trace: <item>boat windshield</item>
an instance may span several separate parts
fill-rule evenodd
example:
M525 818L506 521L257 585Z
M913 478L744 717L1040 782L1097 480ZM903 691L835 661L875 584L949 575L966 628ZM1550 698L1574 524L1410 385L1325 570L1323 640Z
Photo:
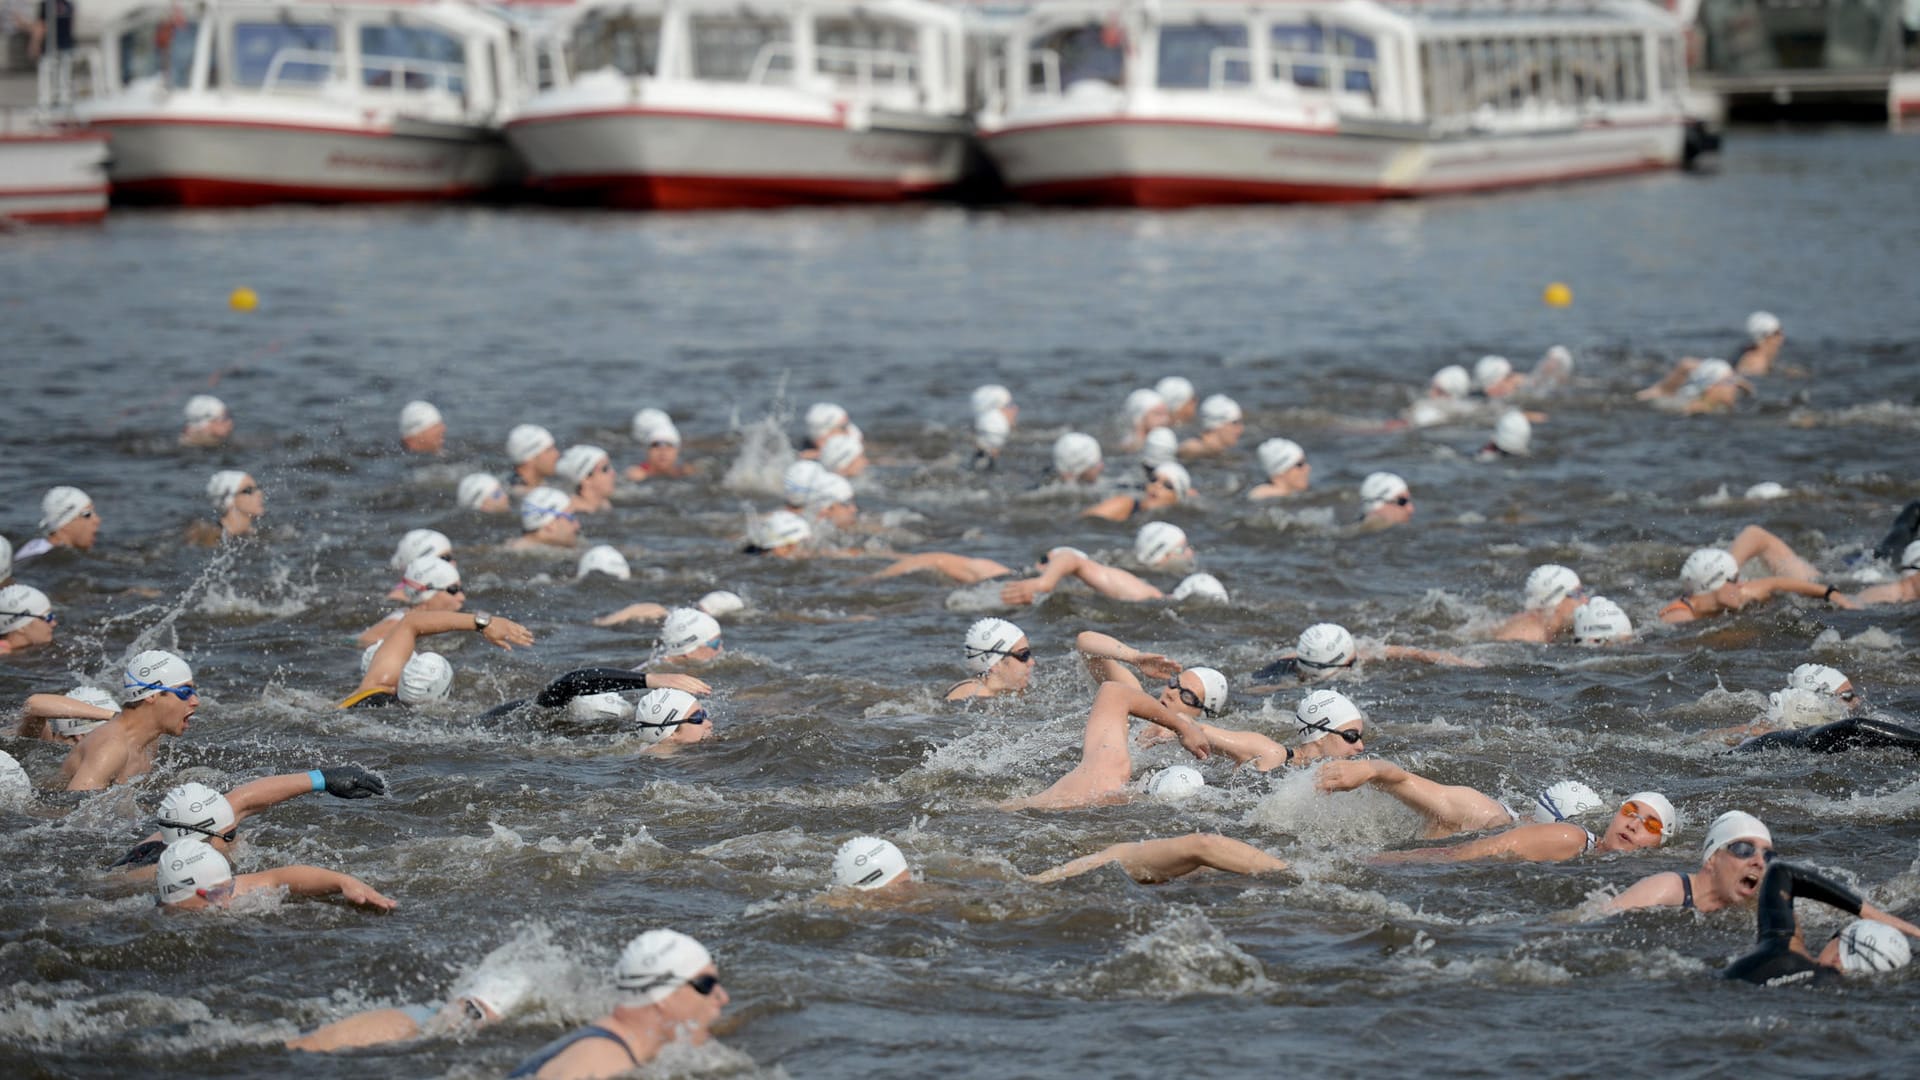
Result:
M864 88L880 85L912 86L917 80L921 28L912 23L858 14L848 17L822 15L815 22L815 70L839 87Z
M1164 24L1159 28L1158 86L1167 89L1212 89L1249 86L1252 81L1252 65L1246 24Z
M119 84L123 87L150 77L158 77L170 88L186 88L190 85L193 59L199 30L198 22L170 15L131 25L122 31L117 42Z
M739 15L697 15L689 18L692 46L692 66L695 79L760 84L789 84L793 79L792 31L789 20L758 18L743 12Z
M241 21L233 24L232 35L236 85L274 90L312 90L327 82L338 58L336 29L331 23L299 22L289 19L269 22Z
M438 91L461 95L465 90L465 49L461 39L432 26L397 22L381 25L363 25L358 32L363 86L399 90Z
M591 13L582 18L576 26L569 42L572 53L569 66L576 74L612 68L627 76L650 76L655 74L661 34L661 21L659 17L620 11L612 14Z
M1027 85L1030 90L1058 93L1080 82L1103 82L1115 87L1124 86L1127 48L1125 30L1116 24L1094 23L1053 29L1031 40L1029 44L1030 61Z

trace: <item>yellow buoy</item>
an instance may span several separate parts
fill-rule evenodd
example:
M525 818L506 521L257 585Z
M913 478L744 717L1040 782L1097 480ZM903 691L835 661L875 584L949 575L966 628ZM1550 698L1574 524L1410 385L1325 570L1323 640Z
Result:
M229 305L232 310L240 312L251 312L257 308L259 300L257 294L253 289L242 286L234 289L229 295Z
M1566 284L1559 282L1552 282L1545 287L1542 298L1544 303L1550 307L1561 308L1570 306L1573 299L1572 290Z

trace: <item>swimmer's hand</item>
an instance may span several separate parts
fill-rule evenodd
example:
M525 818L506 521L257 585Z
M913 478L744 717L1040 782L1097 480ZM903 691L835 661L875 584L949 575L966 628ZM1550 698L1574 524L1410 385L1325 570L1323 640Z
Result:
M1169 679L1178 675L1183 669L1182 665L1161 654L1140 653L1133 663L1143 674L1155 679Z
M1173 738L1173 733L1165 728L1150 724L1143 727L1136 737L1136 745L1145 748L1160 744Z
M1845 594L1836 591L1827 599L1832 606L1843 610L1859 610L1860 605Z
M335 797L347 799L361 799L376 795L386 795L387 789L384 780L377 775L357 766L349 765L320 770L326 792Z
M1041 579L1035 578L1012 582L1004 586L1001 592L1001 598L1004 603L1011 605L1028 605L1043 591Z
M698 678L690 675L671 673L649 672L646 676L648 689L664 688L680 690L690 694L702 696L712 693L710 685Z
M397 901L385 896L364 883L352 878L342 886L340 895L349 902L383 911L393 910L397 905Z
M1211 755L1211 745L1205 732L1196 724L1188 724L1179 735L1180 744L1198 760L1207 760Z
M509 619L495 617L482 632L482 636L489 642L509 651L516 645L524 647L533 644L534 636L526 627Z

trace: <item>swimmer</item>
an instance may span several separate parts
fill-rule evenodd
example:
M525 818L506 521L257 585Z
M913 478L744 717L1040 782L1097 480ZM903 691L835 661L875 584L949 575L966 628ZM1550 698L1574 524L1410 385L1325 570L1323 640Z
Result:
M1303 493L1310 487L1312 467L1299 443L1283 438L1272 438L1261 443L1255 454L1268 481L1249 490L1248 499L1256 501L1285 497Z
M444 450L446 426L440 411L428 401L415 400L407 403L400 412L399 425L403 448L410 453L439 454Z
M655 478L681 478L695 475L698 470L680 460L682 438L677 426L664 411L654 408L643 408L636 413L632 423L632 434L635 441L647 448L645 459L625 470L627 479L640 482Z
M450 612L462 610L466 599L458 569L445 558L432 554L418 556L403 572L399 584L404 600L415 610ZM363 648L382 641L392 632L404 615L403 611L390 614L360 634L356 643Z
M390 569L402 572L420 558L431 556L438 557L451 564L457 564L451 540L445 534L433 529L417 528L404 533L389 560ZM394 599L403 599L402 586L396 585L390 596Z
M1919 927L1866 903L1854 891L1804 866L1777 860L1768 865L1758 888L1757 939L1756 947L1723 970L1722 977L1777 987L1847 973L1894 970L1909 961L1911 948L1905 938L1920 936ZM1816 958L1807 948L1792 906L1798 898L1812 899L1855 915L1858 919L1832 938Z
M1871 586L1853 595L1850 599L1856 606L1867 606L1920 601L1920 539L1907 543L1896 563L1896 570L1903 575L1895 582Z
M46 693L31 695L26 699L16 735L23 738L38 739L74 746L87 734L120 714L121 708L116 698L108 691L88 685L79 685L63 695Z
M1161 465L1173 463L1178 459L1179 440L1174 431L1166 427L1155 427L1148 431L1140 448L1140 461L1145 474L1150 477L1154 469Z
M1731 410L1737 403L1740 393L1754 394L1753 384L1735 373L1733 366L1723 359L1707 359L1683 358L1668 375L1658 382L1637 392L1635 399L1653 401L1667 400L1676 404L1680 412L1690 415Z
M1113 599L1132 602L1161 599L1166 596L1159 589L1126 570L1101 564L1076 548L1056 547L1043 556L1036 576L1007 584L1001 591L1002 602L1013 605L1028 605L1038 596L1052 591L1068 577L1078 578L1101 595ZM1148 522L1137 533L1133 550L1136 560L1146 568L1178 571L1190 565L1195 554L1183 530L1167 522Z
M16 653L34 647L51 643L58 620L53 614L50 600L40 589L21 584L13 584L0 589L0 655Z
M787 511L812 520L825 521L839 528L849 528L857 521L858 509L850 482L828 470L816 460L800 458L783 471L782 484Z
M1769 375L1784 343L1784 331L1779 319L1771 313L1764 311L1755 311L1748 316L1745 325L1748 342L1736 351L1736 371L1742 376L1761 377Z
M626 1074L654 1058L665 1046L679 1041L699 1045L709 1038L709 1027L730 1000L710 954L699 942L674 930L656 929L637 936L627 945L614 970L616 1002L609 1014L551 1043L523 1061L508 1077L544 1080L589 1080Z
M196 781L174 787L160 800L157 816L157 831L111 864L110 868L138 868L154 866L166 845L195 836L203 839L223 855L231 855L241 821L274 806L309 793L325 792L337 798L355 800L388 793L384 779L360 767L348 765L266 777L243 784L224 795Z
M289 1049L317 1053L328 1053L427 1038L466 1038L486 1026L508 1017L530 996L533 988L531 977L513 970L488 971L483 961L482 971L469 978L441 1005L419 1005L366 1011L335 1021L284 1043Z
M1080 516L1122 523L1141 512L1150 513L1177 505L1192 492L1192 480L1187 468L1176 463L1166 463L1152 468L1145 488L1140 496L1117 494L1109 497L1083 511Z
M233 422L227 406L217 396L198 394L189 398L184 408L185 426L179 440L181 446L203 448L219 446L232 434Z
M1410 490L1405 480L1394 473L1378 471L1368 475L1361 485L1359 494L1363 505L1362 527L1369 530L1383 529L1411 521L1415 510Z
M1190 380L1181 376L1166 376L1157 382L1154 389L1162 398L1169 410L1170 420L1169 426L1178 426L1191 422L1195 417L1199 407L1196 391Z
M1519 819L1511 808L1474 788L1458 785L1445 785L1383 760L1331 761L1321 767L1315 778L1316 789L1323 794L1351 791L1367 785L1388 794L1423 817L1422 839L1435 840L1466 832L1480 831L1512 825Z
M1490 441L1479 449L1474 456L1476 461L1489 462L1529 456L1531 451L1532 424L1527 415L1518 409L1509 409L1500 415L1495 425Z
M1681 569L1681 578L1689 593L1660 610L1660 618L1667 623L1682 623L1744 608L1752 604L1766 601L1783 592L1823 599L1840 609L1852 609L1856 605L1834 586L1819 584L1819 572L1776 536L1758 525L1748 525L1739 533L1730 549L1700 548L1690 555ZM1749 560L1759 558L1776 575L1742 583L1738 570Z
M1409 428L1425 428L1460 422L1481 413L1481 405L1470 398L1473 387L1471 374L1461 365L1447 365L1432 375L1424 395L1410 404L1397 420L1384 422L1377 430L1394 431Z
M580 533L579 517L569 510L571 499L566 493L554 488L542 486L530 489L522 499L519 514L523 534L506 545L511 550L526 550L550 547L574 547Z
M651 602L640 602L628 606L608 615L598 617L593 621L596 626L613 626L628 622L665 620L671 608ZM691 606L717 619L744 610L746 602L736 594L725 590L716 590L703 596Z
M1595 647L1632 642L1636 636L1630 618L1616 603L1604 597L1593 596L1574 611L1572 640L1581 646Z
M1575 613L1587 600L1587 593L1576 572L1566 567L1555 564L1544 564L1533 569L1526 579L1523 590L1524 610L1508 619L1494 633L1493 640L1549 643L1571 630Z
M807 438L799 453L802 458L817 458L820 449L828 438L836 434L858 430L852 423L848 412L838 404L826 402L818 402L809 407L804 416Z
M1402 660L1449 666L1482 667L1482 662L1448 652L1404 646L1369 643L1364 649L1358 645L1349 631L1339 624L1321 623L1304 629L1296 641L1296 649L1253 673L1251 692L1268 692L1286 685L1318 682L1352 670L1363 660Z
M992 559L965 556L947 552L930 552L905 556L868 577L875 580L931 571L962 585L970 585L983 581L1014 574L1014 570Z
M1017 626L1003 619L983 618L975 622L966 633L963 645L963 656L970 678L952 687L944 697L948 702L1024 693L1036 667L1036 661L1028 638Z
M1767 867L1776 857L1770 832L1760 820L1744 812L1730 811L1715 819L1707 832L1699 872L1671 871L1648 875L1606 903L1606 911L1615 912L1654 907L1675 907L1707 913L1754 903Z
M353 904L384 912L395 908L397 903L351 875L306 865L288 866L266 871L235 876L227 859L204 841L195 837L172 842L157 860L155 883L156 905L172 911L195 911L227 906L238 896L265 890L282 890L289 896L320 897L337 895Z
M1473 388L1475 392L1491 400L1496 400L1510 396L1522 389L1526 382L1526 376L1515 371L1510 361L1503 357L1495 355L1486 355L1477 360L1473 369Z
M1243 410L1235 400L1225 394L1214 394L1204 400L1199 409L1203 430L1200 436L1180 442L1178 453L1181 458L1190 460L1220 456L1235 447L1244 433Z
M1524 390L1534 396L1560 388L1571 379L1574 367L1574 356L1565 346L1555 344L1547 349L1526 380Z
M185 660L169 652L149 649L134 656L124 669L121 693L122 712L83 737L62 763L60 776L69 791L99 790L143 776L152 769L152 751L162 736L183 737L199 704L194 674Z
M1384 853L1373 858L1375 863L1448 862L1491 860L1561 862L1589 853L1625 852L1663 845L1679 832L1679 819L1670 802L1658 792L1640 792L1628 797L1599 837L1572 821L1526 823L1489 837L1449 847L1417 849Z
M582 553L576 569L575 581L584 581L597 573L621 581L631 580L631 568L626 558L617 548L603 544L592 547Z
M804 517L781 509L754 520L750 527L747 541L741 553L791 560L821 557L836 558L857 558L875 554L853 548L832 549L813 545L814 532Z
M82 490L68 486L57 486L48 490L41 501L42 512L39 525L41 535L20 546L11 556L14 564L44 555L56 548L70 548L86 551L93 548L102 521L89 496Z
M708 710L696 700L693 691L657 685L669 680L685 680L704 689L705 684L686 676L656 675L652 680L637 680L657 684L636 701L628 700L619 689L606 689L574 696L565 703L571 720L583 724L602 724L610 722L628 729L650 745L640 753L649 756L663 756L707 737L712 731ZM605 669L570 672L544 690L539 701L544 704L563 681L582 685L582 677L603 686L631 688L636 683L635 672L620 673ZM500 715L526 702L513 702L484 714L483 719Z
M1195 833L1184 836L1118 844L1025 878L1034 883L1051 883L1079 876L1108 865L1115 865L1140 884L1161 884L1206 868L1249 876L1287 872L1290 865L1242 841L1215 834Z
M1209 668L1187 670L1169 681L1157 696L1151 696L1130 682L1105 682L1100 685L1088 715L1081 758L1077 766L1042 792L1002 803L1001 810L1062 809L1124 801L1133 763L1127 741L1129 718L1136 717L1170 729L1194 757L1204 761L1210 754L1208 741L1196 718L1214 714L1224 707L1227 692L1225 677Z
M1176 586L1169 598L1177 603L1194 598L1210 603L1229 605L1231 600L1227 590L1216 576L1202 572L1197 572L1189 575Z
M514 646L530 646L535 639L529 630L515 621L481 612L443 611L416 609L408 612L395 624L375 654L356 690L338 704L341 709L375 707L431 701L445 696L452 680L451 666L437 653L415 653L415 645L420 638L448 632L467 631L478 633L488 642L510 652Z
M1093 436L1079 432L1067 432L1055 441L1052 451L1052 459L1057 477L1062 482L1076 484L1094 484L1104 470L1104 460L1100 445Z
M1703 738L1725 737L1730 742L1779 731L1815 728L1860 712L1866 707L1866 700L1845 674L1830 666L1804 662L1789 673L1786 689L1769 693L1767 713L1750 723L1703 733Z
M974 443L975 451L970 467L976 471L990 471L997 465L998 459L1011 434L1011 424L1001 410L996 409L977 414L974 423Z
M1315 690L1295 705L1294 714L1301 736L1320 733L1305 742L1286 746L1259 732L1231 730L1202 723L1202 730L1213 748L1240 765L1251 765L1256 771L1269 772L1279 768L1304 765L1320 759L1349 757L1365 752L1364 739L1365 715L1345 696L1333 690Z
M537 487L553 475L560 456L556 441L548 429L536 424L519 424L510 430L505 446L506 453L513 466L515 485L520 494Z
M1140 449L1144 446L1148 432L1157 428L1169 428L1173 422L1171 412L1165 399L1156 390L1141 388L1131 392L1125 400L1124 413L1128 431L1122 442L1122 449Z
M856 477L863 473L869 465L865 450L863 437L855 430L845 430L829 436L819 447L818 462L834 474L848 478Z
M219 517L217 522L196 521L188 528L187 541L198 546L212 546L224 539L246 536L253 532L254 522L264 513L265 491L251 475L241 471L224 470L212 475L205 492Z
M721 626L713 616L697 608L675 608L665 616L655 648L659 661L678 660L684 663L704 663L717 658L723 650Z
M576 514L601 512L609 509L616 480L608 451L596 446L583 444L571 447L561 456L555 468L554 479L560 489L571 494L569 510Z
M915 879L905 858L898 847L886 839L870 836L860 836L848 840L840 845L832 859L829 888L838 906L894 902L908 898L915 892Z
M1017 424L1019 409L1013 400L1011 392L1003 385L989 384L975 388L970 397L971 412L976 419L987 414L997 414L1005 420L1009 428Z
M475 472L464 476L457 487L456 500L461 508L490 514L510 512L512 508L511 499L504 485L492 474Z

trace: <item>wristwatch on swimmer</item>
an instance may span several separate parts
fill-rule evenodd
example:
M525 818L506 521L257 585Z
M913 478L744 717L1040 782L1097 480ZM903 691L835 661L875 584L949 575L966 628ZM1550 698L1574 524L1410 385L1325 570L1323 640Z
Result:
M474 622L473 631L483 633L493 620L491 614L483 612L473 612L472 615Z

